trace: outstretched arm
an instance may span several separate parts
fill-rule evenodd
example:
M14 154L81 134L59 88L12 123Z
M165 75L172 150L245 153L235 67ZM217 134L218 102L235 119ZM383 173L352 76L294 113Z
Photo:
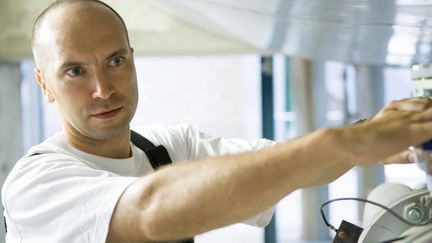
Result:
M168 166L154 173L139 179L127 188L118 202L111 220L108 242L137 242L162 241L180 239L243 220L266 209L288 194L297 189L319 185L331 182L356 165L367 165L401 151L413 144L417 144L432 138L432 108L422 111L409 111L401 110L383 115L366 123L340 128L322 129L308 135L279 144L273 148L249 153L213 158L206 160Z

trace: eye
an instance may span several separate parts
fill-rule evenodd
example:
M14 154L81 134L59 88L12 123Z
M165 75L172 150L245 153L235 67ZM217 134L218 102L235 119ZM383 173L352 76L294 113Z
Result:
M82 68L80 67L73 67L69 69L65 72L69 75L74 77L77 76L81 75L83 72Z
M114 67L122 65L124 62L125 58L120 56L117 56L110 60L109 65L110 66Z

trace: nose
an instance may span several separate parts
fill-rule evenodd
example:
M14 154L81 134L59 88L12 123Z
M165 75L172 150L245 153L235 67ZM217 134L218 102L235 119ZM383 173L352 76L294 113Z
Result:
M95 74L94 81L94 88L92 96L95 99L108 99L114 92L113 86L111 84L108 77L107 77L101 72Z

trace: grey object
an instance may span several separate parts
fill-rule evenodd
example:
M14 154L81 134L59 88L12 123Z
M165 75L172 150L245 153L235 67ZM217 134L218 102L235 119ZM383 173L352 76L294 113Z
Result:
M404 218L410 222L414 224L419 224L425 221L426 217L426 211L425 207L421 204L417 203L414 202L404 206Z

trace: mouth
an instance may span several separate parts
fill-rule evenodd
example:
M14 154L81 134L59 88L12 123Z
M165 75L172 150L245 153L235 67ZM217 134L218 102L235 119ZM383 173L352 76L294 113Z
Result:
M103 111L90 115L93 117L100 119L109 119L115 116L121 111L122 107L121 107L113 109Z

